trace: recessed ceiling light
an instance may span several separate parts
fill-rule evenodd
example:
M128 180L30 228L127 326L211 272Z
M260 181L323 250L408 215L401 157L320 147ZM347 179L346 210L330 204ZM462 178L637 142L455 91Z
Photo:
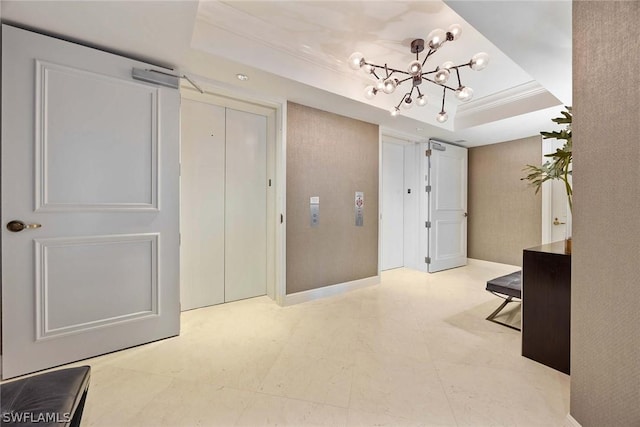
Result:
M241 81L246 81L250 78L247 75L239 73L240 74L236 74L237 79Z
M417 126L416 131L420 132L424 130L423 128L419 127L418 128Z

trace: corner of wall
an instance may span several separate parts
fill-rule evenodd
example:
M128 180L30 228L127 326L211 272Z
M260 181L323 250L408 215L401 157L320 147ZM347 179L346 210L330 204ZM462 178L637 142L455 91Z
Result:
M379 126L290 102L287 106L286 183L286 208L287 212L286 233L286 293L291 294L377 276L379 267L378 256L379 143L380 139ZM356 226L355 192L364 192L363 226ZM319 225L312 227L310 223L310 197L319 197Z
M542 217L542 208L541 197L521 179L524 175L522 170L526 164L538 164L541 160L541 141L539 135L527 138L495 144L469 148L468 201L469 220L468 225L468 257L512 265L522 266L522 249L539 245L541 241Z

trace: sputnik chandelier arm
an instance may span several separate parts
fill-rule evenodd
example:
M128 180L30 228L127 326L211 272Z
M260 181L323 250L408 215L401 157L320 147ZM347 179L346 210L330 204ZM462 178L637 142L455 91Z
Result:
M438 122L443 123L447 121L448 115L444 109L446 92L451 90L460 101L469 101L473 96L473 90L469 87L462 84L460 76L460 69L466 67L479 72L487 66L489 58L488 54L481 52L473 56L469 62L456 65L452 62L448 61L430 71L424 71L427 60L447 42L458 40L461 34L461 27L453 23L446 32L440 29L433 30L428 36L428 50L423 60L420 62L420 53L425 50L425 41L421 39L416 39L411 42L411 51L415 56L415 60L409 63L407 71L390 67L386 64L380 65L366 61L362 53L358 52L353 53L349 59L349 66L355 70L363 69L376 80L376 84L365 87L365 95L366 99L373 99L379 91L390 95L396 88L406 82L412 82L411 89L403 95L399 102L391 111L392 116L398 116L401 108L410 109L414 103L421 107L427 104L427 96L419 88L424 81L443 87L443 91L441 112L435 117ZM457 82L457 87L446 85L453 71L455 71Z

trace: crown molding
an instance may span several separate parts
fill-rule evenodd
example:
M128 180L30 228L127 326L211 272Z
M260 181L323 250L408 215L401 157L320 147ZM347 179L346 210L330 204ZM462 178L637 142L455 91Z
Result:
M501 108L515 102L518 102L542 94L548 93L547 90L536 81L531 81L526 83L465 103L460 105L457 110L457 115L466 114L472 115L481 112Z
M455 128L458 130L480 125L516 116L559 105L562 103L535 80L502 91L459 105L455 115Z

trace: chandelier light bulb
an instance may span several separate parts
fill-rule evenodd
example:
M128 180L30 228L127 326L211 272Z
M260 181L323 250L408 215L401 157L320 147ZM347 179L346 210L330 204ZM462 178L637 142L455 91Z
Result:
M374 86L370 85L366 87L364 93L365 98L370 100L374 98L378 91Z
M452 35L452 40L458 40L460 36L462 31L462 27L458 24L452 24L448 29L448 33Z
M479 71L485 68L488 64L489 60L489 56L486 52L482 52L475 54L471 59L470 64L470 68L471 68L476 71Z
M473 96L473 89L469 87L464 86L460 86L455 92L455 96L460 100L464 102L471 100Z
M408 70L409 74L413 76L420 75L422 72L422 66L420 61L416 60L413 60L409 65Z
M383 91L388 94L390 94L394 92L397 85L397 81L395 79L389 78L384 81L384 86Z
M447 40L447 35L445 31L441 29L435 29L431 31L427 37L429 48L436 50Z
M427 103L427 98L425 94L418 96L416 100L416 104L420 107L425 106Z
M413 105L413 102L411 98L410 97L406 97L401 104L402 108L403 108L406 110L410 109Z
M394 107L391 111L391 113L390 111L391 116L395 117L399 115L400 111L398 107Z
M367 74L371 74L374 70L374 68L371 64L365 63L367 64L364 64L363 68Z
M358 52L354 52L354 53L350 55L348 62L350 67L355 70L359 70L361 67L365 65L364 57L362 53Z
M449 70L445 69L440 69L435 73L434 77L434 81L439 84L445 84L448 80L450 76L450 74Z
M449 70L456 65L451 61L447 61L443 63L440 68L444 69Z
M440 123L443 123L447 121L448 119L448 115L444 110L437 114L436 120Z
M384 90L384 86L385 84L383 79L380 79L376 81L375 87L378 91L382 91Z

